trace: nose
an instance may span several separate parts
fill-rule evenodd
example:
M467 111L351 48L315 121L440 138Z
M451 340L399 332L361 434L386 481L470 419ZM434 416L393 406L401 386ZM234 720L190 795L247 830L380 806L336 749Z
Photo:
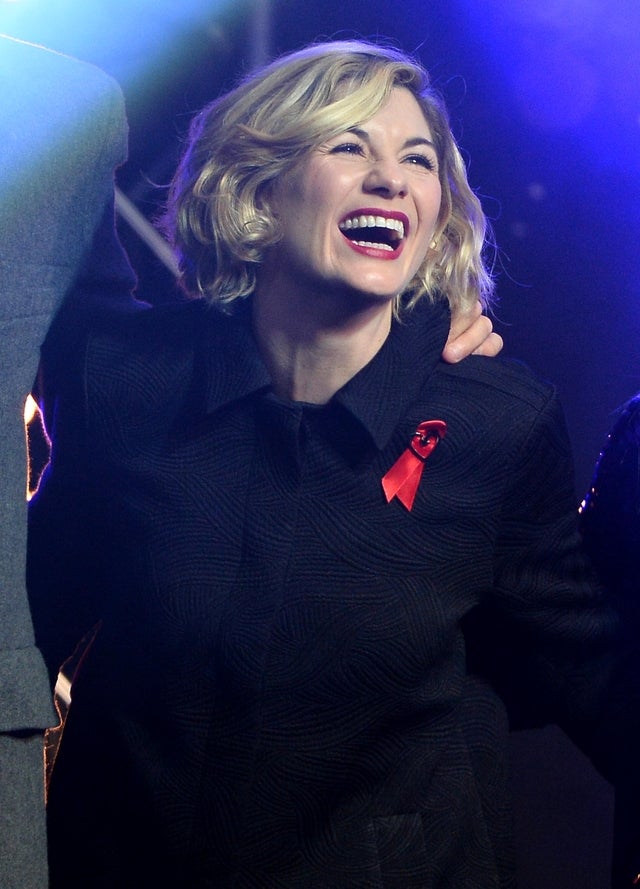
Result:
M368 171L363 184L365 191L385 197L405 196L408 190L406 172L402 164L394 160L379 159L373 163Z

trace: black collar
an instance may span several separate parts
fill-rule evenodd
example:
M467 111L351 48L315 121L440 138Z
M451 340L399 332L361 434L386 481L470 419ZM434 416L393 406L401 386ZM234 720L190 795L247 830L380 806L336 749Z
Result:
M350 413L368 433L378 449L384 447L407 408L418 396L426 380L438 363L449 331L450 317L448 306L444 301L432 305L426 299L401 321L394 321L388 338L374 358L335 395L331 403L339 405ZM205 385L204 402L206 413L213 413L230 403L271 389L271 382L251 329L249 303L243 305L232 315L223 315L216 309L205 307L199 313L200 354L197 363L204 372Z

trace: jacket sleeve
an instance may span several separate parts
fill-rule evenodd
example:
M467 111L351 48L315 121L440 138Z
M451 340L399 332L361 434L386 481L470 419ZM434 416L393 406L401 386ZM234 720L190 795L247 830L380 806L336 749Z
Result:
M0 670L0 813L0 885L41 888L47 882L42 749L42 731L55 720L50 687L42 655L36 647L25 582L27 531L25 435L22 409L37 372L40 345L55 313L76 280L108 204L112 201L114 167L125 159L127 133L122 94L113 81L94 67L38 47L0 36L0 353L2 357L2 382L0 388Z
M40 653L36 650L25 584L27 530L25 434L22 409L37 372L42 341L54 315L67 295L82 284L83 271L97 255L93 275L112 277L114 247L97 254L95 248L98 237L105 246L103 221L110 213L113 230L114 168L125 160L127 132L123 95L113 80L94 67L43 48L0 37L0 352L4 361L0 391L0 588L0 678L0 731L43 729L54 720L50 691Z

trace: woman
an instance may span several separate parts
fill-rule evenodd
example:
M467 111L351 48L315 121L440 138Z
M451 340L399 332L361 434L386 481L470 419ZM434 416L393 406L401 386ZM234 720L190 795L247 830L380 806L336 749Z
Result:
M48 479L33 512L33 548L47 576L31 571L40 640L53 670L88 625L100 625L81 670L50 793L52 886L317 887L503 887L515 885L504 748L508 717L533 723L556 718L603 764L625 761L605 731L620 709L607 679L617 621L595 590L579 550L567 443L554 392L519 366L473 358L452 366L440 362L451 310L488 300L492 283L482 261L485 219L471 190L442 106L419 65L395 51L365 44L333 43L294 53L253 76L198 115L171 191L167 223L181 256L186 290L205 299L154 311L67 306L44 352L54 444Z

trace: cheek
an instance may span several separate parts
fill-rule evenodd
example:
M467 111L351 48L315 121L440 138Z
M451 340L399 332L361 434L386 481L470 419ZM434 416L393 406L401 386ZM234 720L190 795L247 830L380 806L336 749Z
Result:
M450 202L443 194L442 188L439 183L437 194L437 200L436 219L438 223L444 218L449 215L450 209Z
M439 180L432 189L428 196L429 214L434 223L439 219L442 208L442 189Z
M420 208L421 242L424 242L427 247L430 243L442 211L441 190L438 184L438 187L426 190L421 201Z
M288 215L287 224L294 237L304 235L309 237L313 232L317 233L321 223L325 218L325 204L326 198L321 187L315 187L315 183L312 181L302 184L292 192L286 206L286 211Z

